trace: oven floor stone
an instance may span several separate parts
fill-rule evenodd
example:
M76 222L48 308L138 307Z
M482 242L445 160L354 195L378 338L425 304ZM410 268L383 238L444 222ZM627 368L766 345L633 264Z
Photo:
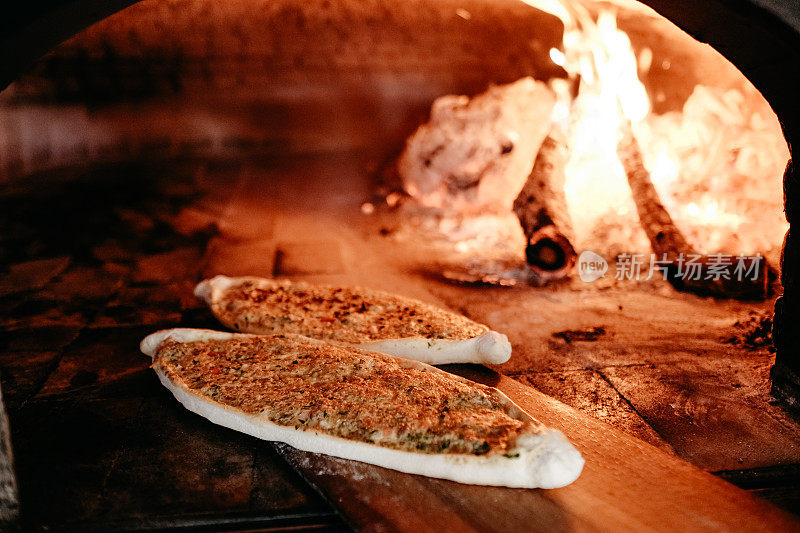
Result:
M153 527L178 515L194 521L202 508L221 520L255 516L253 524L276 524L289 515L314 526L340 523L331 508L269 448L242 436L222 443L204 421L183 412L158 385L138 347L140 337L162 327L219 327L192 295L193 285L205 275L287 275L313 282L361 285L396 292L456 310L509 335L514 349L511 361L494 369L790 509L800 509L800 426L770 399L768 370L774 359L767 346L748 347L728 341L741 333L736 323L770 310L772 302L748 303L709 300L675 292L668 286L585 288L572 284L548 288L453 285L420 265L427 259L415 244L394 239L390 217L362 212L363 202L374 202L374 162L367 154L349 153L229 163L205 162L58 171L48 176L47 186L19 184L0 194L0 222L6 230L0 239L0 278L7 288L0 296L0 373L17 453L23 512L37 527L87 524L92 518L153 515ZM70 219L62 222L64 198L80 199L87 208L69 210ZM200 444L181 447L181 443L200 439ZM32 420L52 425L47 432ZM42 465L36 457L50 453Z

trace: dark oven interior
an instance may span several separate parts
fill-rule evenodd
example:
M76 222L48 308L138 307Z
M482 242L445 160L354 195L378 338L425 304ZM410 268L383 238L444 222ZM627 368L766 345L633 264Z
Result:
M531 398L596 436L611 425L624 462L644 446L652 460L680 472L684 461L794 513L800 502L800 427L794 415L799 399L797 245L789 229L797 203L790 149L800 123L796 102L800 10L775 2L579 2L496 0L346 0L276 1L146 0L98 5L87 1L36 3L3 22L0 109L0 378L10 428L1 519L32 530L275 530L285 528L418 529L414 512L435 526L495 530L620 527L666 529L676 524L648 522L642 509L589 517L573 511L563 499L502 489L478 492L266 444L210 425L169 400L136 347L145 334L168 327L220 327L191 294L197 281L217 274L274 277L384 289L450 308L508 335L514 348L510 362L490 368L462 365L449 369L485 383L536 389ZM741 516L729 515L727 526L778 511L750 499ZM608 501L622 500L612 473L589 471L595 483L610 484ZM676 520L700 524L694 506L675 498ZM687 278L687 257L697 256L701 274Z

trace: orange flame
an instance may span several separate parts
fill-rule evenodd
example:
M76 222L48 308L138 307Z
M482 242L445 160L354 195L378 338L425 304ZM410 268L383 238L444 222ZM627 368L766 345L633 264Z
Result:
M616 152L620 119L631 121L653 181L677 225L697 249L707 252L746 253L778 249L788 225L783 218L780 179L789 152L775 117L763 117L749 102L761 98L755 89L721 91L698 84L681 112L653 115L650 100L638 72L647 70L654 56L650 50L642 50L638 57L626 33L617 27L615 14L605 9L594 19L579 2L564 4L555 0L524 0L555 15L565 23L563 50L550 49L550 60L564 68L574 80L580 79L578 96L573 99L563 79L552 84L559 98L551 119L567 131L571 155L566 170L566 198L575 229L577 247L615 253L646 251L649 246L639 223L627 179Z

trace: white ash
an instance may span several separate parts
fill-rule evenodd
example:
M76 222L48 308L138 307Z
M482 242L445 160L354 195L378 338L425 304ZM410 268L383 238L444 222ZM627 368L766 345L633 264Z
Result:
M527 77L510 84L490 87L486 92L471 98L461 95L449 95L438 98L432 105L430 121L423 125L407 140L405 149L399 158L397 167L407 192L425 206L456 210L464 213L509 211L531 170L538 150L551 125L550 119L555 100L554 94L545 84Z

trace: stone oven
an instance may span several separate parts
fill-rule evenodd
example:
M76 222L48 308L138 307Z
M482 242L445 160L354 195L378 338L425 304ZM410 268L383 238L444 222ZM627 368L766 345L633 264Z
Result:
M800 505L800 330L800 244L791 232L800 203L791 150L800 129L800 8L774 0L690 1L578 0L154 0L106 2L37 1L0 21L0 378L8 424L0 424L0 522L10 529L91 531L340 529L389 530L735 529L752 523L790 530ZM451 365L446 369L502 389L549 424L562 425L588 459L582 487L529 492L437 482L260 442L212 426L169 403L137 348L140 338L157 329L184 326L221 328L191 294L194 283L216 274L280 277L385 289L450 308L508 335L514 348L510 362L494 367Z

